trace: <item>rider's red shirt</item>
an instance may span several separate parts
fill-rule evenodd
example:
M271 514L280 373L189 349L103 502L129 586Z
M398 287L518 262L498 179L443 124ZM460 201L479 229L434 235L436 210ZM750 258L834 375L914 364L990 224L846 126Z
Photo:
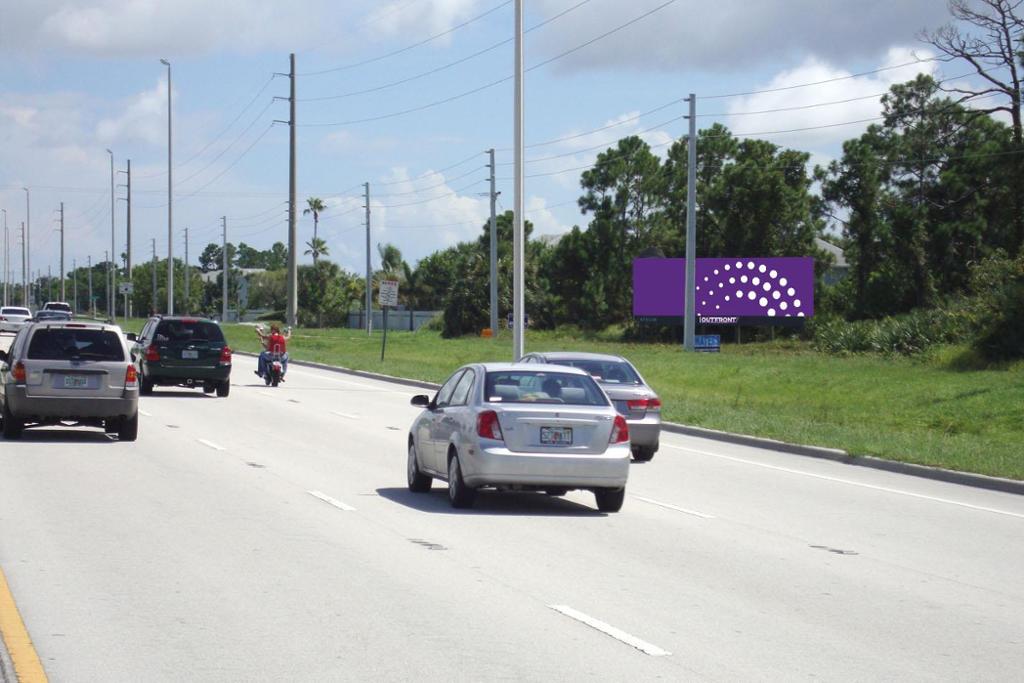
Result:
M267 349L269 352L286 353L286 340L284 336L280 334L272 334L268 336Z

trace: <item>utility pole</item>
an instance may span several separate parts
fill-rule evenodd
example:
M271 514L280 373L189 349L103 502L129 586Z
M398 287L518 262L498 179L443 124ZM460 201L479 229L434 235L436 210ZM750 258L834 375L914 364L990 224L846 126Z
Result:
M132 217L131 204L132 200L131 187L131 161L129 158L126 162L126 170L117 172L126 174L126 199L126 220L127 240L125 266L125 272L127 281L132 283L132 228L131 221ZM131 318L132 312L131 300L126 296L126 306L124 312L125 318Z
M372 282L371 259L371 230L370 187L368 182L364 183L365 193L366 246L366 330L369 336L372 332Z
M111 246L110 253L112 258L116 251L115 241L116 237L115 232L115 181L114 158L113 152L109 149L106 150L110 156L110 194L111 216ZM109 263L107 277L107 301L108 311L112 320L116 321L114 310L115 295L114 294L114 284L116 277L116 269Z
M27 187L22 187L26 194L26 219L23 225L23 263L24 285L27 289L28 283L28 279L31 275L30 264L30 257L31 253L30 246L30 189ZM32 303L30 292L25 293L25 306L29 307Z
M76 313L80 312L79 311L78 306L78 300L77 295L78 291L77 286L77 263L76 259L73 259L73 302L73 306L72 310Z
M496 205L497 195L495 187L496 180L495 173L495 150L492 148L488 150L490 175L490 325L492 332L492 339L497 338L498 330L498 291L497 244Z
M688 98L689 106L688 165L686 244L686 271L684 317L684 350L695 351L695 300L696 266L695 252L696 198L696 149L697 145L696 124L696 95L691 92Z
M64 204L62 201L60 204L60 301L66 301L65 280L64 272L65 264L65 237L64 214Z
M167 111L168 133L168 228L167 232L168 236L167 295L167 315L173 315L174 310L173 231L172 208L173 210L172 191L172 99L171 74L171 63L161 58L160 62L167 66Z
M107 264L108 276L107 281L108 289L109 290L110 279L109 276L111 269L111 261L108 257L108 253L105 249L104 254L104 259ZM109 308L112 304L112 299L110 295L111 294L108 290L107 302ZM108 317L112 317L112 309L108 308Z
M514 213L513 236L513 361L518 362L524 353L524 221L524 177L523 162L524 152L523 129L524 106L523 97L523 17L522 0L515 0L514 109Z
M287 123L289 127L289 186L288 213L289 217L288 240L287 287L286 323L291 326L297 325L298 300L297 256L298 252L296 194L297 170L296 143L296 87L295 54L290 53L290 71L286 74L278 73L274 75L288 76L290 82L289 91L289 119L285 121L275 121L275 123Z
M152 257L152 313L154 316L157 312L157 267L156 244L155 238L152 238L152 245L153 252Z
M21 223L22 269L22 298L24 307L29 307L28 290L27 255L27 240L26 225L23 220Z
M9 269L9 239L7 221L7 210L4 208L0 210L3 216L4 238L4 255L3 278L3 305L8 306L8 291Z
M184 230L185 244L185 249L184 254L185 258L184 269L184 303L183 310L186 314L190 312L190 277L189 254L189 241L188 234L189 230L186 226Z
M52 266L48 265L47 285L48 285L47 291L48 295L47 300L49 301L53 301L53 289Z
M93 301L93 272L91 262L91 254L88 257L88 298L89 305L88 309L91 317L95 317Z
M228 270L229 266L226 233L226 216L222 216L222 264L222 315L221 320L222 324L227 322L228 308Z

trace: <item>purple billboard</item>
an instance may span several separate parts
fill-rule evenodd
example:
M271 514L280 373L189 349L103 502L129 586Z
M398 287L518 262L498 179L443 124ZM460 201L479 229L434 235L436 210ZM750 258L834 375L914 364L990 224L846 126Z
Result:
M814 259L810 257L781 257L765 258L752 257L748 258L696 258L696 310L698 321L709 324L738 322L742 319L767 319L803 318L813 316L814 292ZM643 258L633 260L633 316L639 318L682 318L684 314L685 259Z

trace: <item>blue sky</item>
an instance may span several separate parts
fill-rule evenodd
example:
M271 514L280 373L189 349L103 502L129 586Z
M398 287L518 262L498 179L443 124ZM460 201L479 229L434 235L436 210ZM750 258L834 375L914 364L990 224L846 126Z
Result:
M207 242L220 240L220 216L228 217L229 240L264 248L287 237L288 129L271 121L286 118L288 80L271 74L288 70L288 52L297 52L299 200L318 195L330 205L319 226L334 261L361 271L365 257L361 183L370 182L374 242L392 242L411 261L477 234L488 213L485 149L496 147L502 207L511 208L512 81L411 114L346 125L310 126L376 117L446 99L512 74L512 42L487 50L512 35L513 4L499 0L394 0L390 2L307 0L224 0L215 5L199 0L36 0L0 8L0 206L7 209L13 254L17 253L16 228L25 215L25 186L31 187L32 269L58 266L56 208L65 202L67 263L99 260L110 246L109 147L120 170L130 157L133 167L133 251L136 262L150 257L153 237L162 256L167 250L166 174L166 58L173 63L175 256L184 250L183 228L190 227L192 262ZM575 209L580 171L557 172L591 164L601 146L638 131L661 153L686 130L683 101L640 118L636 115L697 92L701 128L719 120L741 134L834 124L878 116L877 94L921 71L944 77L961 76L967 68L930 61L812 87L720 99L699 98L823 81L926 58L932 54L916 36L949 20L944 3L937 0L758 0L675 0L525 0L527 28L548 21L527 35L525 63L529 68L637 19L630 25L528 73L526 81L526 144L575 137L527 149L528 166L526 187L527 209L538 234L557 234L588 220ZM795 133L757 135L827 160L869 124L862 123ZM117 249L125 242L125 203L118 200L115 215ZM841 101L835 105L757 115L741 113ZM312 220L300 217L300 241L311 238ZM12 256L17 279L21 257Z

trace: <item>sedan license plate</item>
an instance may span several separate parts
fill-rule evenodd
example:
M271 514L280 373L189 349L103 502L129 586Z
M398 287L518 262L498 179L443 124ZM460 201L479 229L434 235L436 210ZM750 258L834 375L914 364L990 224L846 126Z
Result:
M64 375L64 387L76 389L79 388L87 388L88 384L88 377L76 375Z
M566 427L541 427L540 432L540 438L541 444L548 445L571 445L573 437L572 428Z
M199 355L198 350L182 350L182 359L198 359Z

